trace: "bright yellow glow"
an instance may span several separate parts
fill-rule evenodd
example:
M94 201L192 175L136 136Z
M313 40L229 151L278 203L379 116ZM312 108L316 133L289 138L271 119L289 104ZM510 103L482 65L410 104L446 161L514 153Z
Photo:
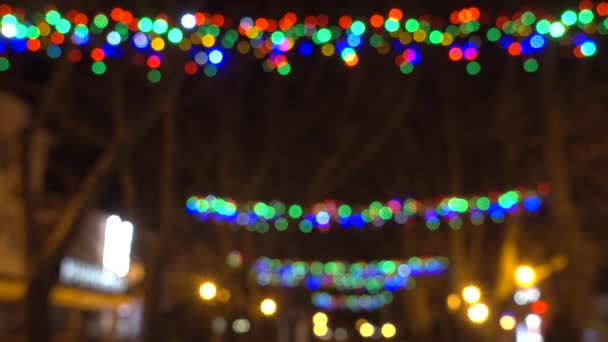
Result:
M488 307L484 304L480 303L477 303L469 308L468 313L468 318L474 323L480 324L486 321L489 315L489 311Z
M366 338L371 337L374 333L375 329L373 325L367 322L364 322L359 328L359 332L362 337Z
M152 49L156 51L162 51L165 47L165 43L163 39L159 37L155 37L157 38L152 39L151 44Z
M210 282L206 282L199 287L199 294L202 299L207 300L211 300L216 297L217 292L217 288L216 285Z
M460 297L456 294L450 294L446 299L446 304L449 310L451 311L455 311L459 309L461 305L461 301Z
M508 315L505 315L501 317L499 323L502 329L505 330L509 331L514 329L516 325L516 321L513 317Z
M328 317L325 313L321 312L318 312L313 316L312 320L314 325L326 325L328 322Z
M389 323L385 323L381 328L381 332L383 337L387 338L391 338L395 336L396 334L396 328L393 324Z
M468 286L463 289L462 296L466 303L473 304L478 302L481 297L481 291L475 286Z
M313 329L313 334L314 332L315 336L321 337L327 335L328 331L328 327L325 325L315 325Z
M515 278L517 285L523 288L528 288L534 285L536 278L536 272L532 267L528 266L519 266L515 272Z
M267 298L262 301L260 305L260 309L262 313L266 316L271 316L275 314L277 310L277 305L275 301L269 298Z

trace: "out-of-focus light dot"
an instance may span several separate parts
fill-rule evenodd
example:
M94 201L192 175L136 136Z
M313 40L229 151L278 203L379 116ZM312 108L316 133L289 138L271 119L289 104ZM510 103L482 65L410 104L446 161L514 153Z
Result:
M218 70L216 66L211 64L208 64L204 67L203 72L207 77L213 77L217 75L217 72Z
M389 323L385 323L381 328L381 333L383 337L388 339L393 338L396 334L397 331L395 326L393 324Z
M408 74L412 73L414 69L414 65L412 63L408 62L405 62L400 65L400 71L404 74Z
M189 14L184 14L181 19L181 25L186 29L191 29L195 27L196 23L196 19L194 15L187 13Z
M159 19L155 20L152 26L152 30L156 33L159 34L164 34L168 29L168 22L163 19Z
M328 331L328 327L325 325L315 325L313 329L313 332L315 336L320 337L327 335Z
M316 34L317 38L320 43L324 43L328 42L331 38L331 33L328 29L324 28L323 28L316 32Z
M568 10L563 13L561 17L562 22L566 25L571 26L575 24L577 20L577 16L575 12L570 10Z
M530 44L533 48L538 49L542 48L545 44L545 39L542 35L538 34L534 34L530 39Z
M312 318L312 321L314 325L325 325L327 324L329 320L327 315L325 313L321 312L318 312L314 314Z
M481 303L477 303L469 308L467 314L470 320L474 323L478 324L482 323L486 321L489 315L489 311L487 306L486 305Z
M209 61L214 64L218 64L222 62L223 58L223 55L221 51L217 50L212 50L209 54Z
M94 17L93 21L94 25L99 28L102 29L106 27L108 25L109 21L107 17L103 14L98 14Z
M360 21L357 21L353 22L350 28L350 30L353 34L361 36L359 35L361 35L365 32L366 28L364 23Z
M138 26L139 30L146 33L151 31L153 27L153 23L152 23L151 19L144 17L138 22Z
M523 288L528 288L534 285L536 281L536 272L532 267L528 266L519 266L516 270L514 275L517 285Z
M334 337L337 342L342 342L347 340L348 338L348 332L343 328L337 328L334 332Z
M581 52L583 55L587 57L592 56L596 53L597 48L595 43L592 41L587 41L580 45Z
M8 59L4 57L0 57L0 72L2 72L7 71L10 67L10 63Z
M481 66L478 62L474 61L472 61L468 63L466 67L467 73L471 75L477 75L479 74L481 70Z
M529 58L523 63L523 67L525 71L530 73L535 72L537 71L539 66L537 60L533 58Z
M184 66L184 72L189 75L193 75L197 72L198 68L198 67L196 63L192 61L188 61Z
M594 15L592 11L587 9L583 9L585 10L580 11L578 16L578 20L582 23L584 24L588 24L592 22L594 18Z
M119 33L115 31L113 31L109 33L107 37L107 42L112 45L116 45L120 44L121 40L121 37Z
M55 59L60 57L62 52L61 48L59 46L55 45L50 45L47 49L47 55L51 58Z
M565 29L564 25L560 22L554 22L550 27L549 33L552 37L557 38L558 38L564 35L565 31Z
M500 325L503 330L509 331L514 329L516 325L516 321L514 317L510 315L504 315L500 318L499 323Z
M367 322L364 323L359 326L359 332L362 337L367 338L372 336L373 334L374 336L375 329L373 325Z
M471 304L478 302L481 297L481 291L475 286L468 286L463 289L462 294L463 299L468 303Z
M324 56L328 57L332 56L335 52L335 48L333 44L329 43L323 44L321 51Z
M71 22L66 19L60 19L58 23L56 25L56 30L61 33L64 34L65 34L70 31L71 26Z
M405 27L407 31L411 33L416 32L419 28L420 27L419 22L415 19L411 18L406 21Z
M530 314L526 316L525 321L526 325L529 329L534 330L539 329L542 323L542 321L541 317L535 314Z
M146 35L140 32L133 36L133 44L138 48L142 49L147 47L148 45L148 39Z
M248 332L249 332L251 326L249 320L242 318L241 319L237 319L234 321L232 326L235 333L240 334L244 334Z
M309 56L312 54L313 50L313 46L311 43L307 42L304 42L300 44L299 49L300 54L301 54L304 56Z
M208 57L206 52L202 51L199 51L195 56L195 62L200 65L205 65L208 61Z
M385 29L389 32L394 32L398 30L400 25L399 21L395 19L391 18L390 18L386 20L384 24L385 25Z
M355 58L356 54L353 48L346 48L341 52L341 56L344 61L351 61Z
M1 33L7 38L11 38L15 37L17 33L17 29L15 25L13 24L3 24L2 26Z
M59 21L61 18L60 13L54 10L52 10L46 13L45 19L48 23L52 25L56 25Z
M455 311L459 309L461 305L461 301L460 297L456 294L451 294L447 296L446 301L446 305L450 311Z
M544 19L543 19L536 23L536 30L541 34L546 34L550 32L551 28L551 24L548 20Z
M285 38L285 36L283 32L279 31L275 31L271 36L271 41L272 39L273 44L277 45L282 43Z
M262 313L266 316L271 316L275 314L277 310L277 305L275 301L273 299L267 298L262 301L260 305L260 309Z
M151 45L152 49L156 51L161 51L165 48L165 44L164 40L160 37L156 37L152 40Z
M501 31L498 29L493 27L488 30L487 35L486 35L488 40L492 42L497 42L501 37Z
M153 69L155 70L150 70L147 75L148 81L152 83L157 83L161 81L162 75L159 70Z
M181 30L177 28L172 28L168 33L168 37L169 41L175 44L179 43L183 38L183 34Z
M440 31L436 30L435 30L431 32L429 36L429 41L433 44L439 44L441 43L443 39L443 35Z
M449 50L449 58L453 61L458 61L462 59L463 55L462 49L461 49L458 47L454 47Z
M107 69L105 63L101 61L97 61L93 63L91 67L92 72L97 75L103 75L106 71Z
M223 335L226 331L227 327L227 323L225 319L222 317L217 317L213 319L211 326L211 329L215 335Z
M208 301L216 297L217 293L217 289L216 285L210 282L204 282L199 288L199 294L201 298Z

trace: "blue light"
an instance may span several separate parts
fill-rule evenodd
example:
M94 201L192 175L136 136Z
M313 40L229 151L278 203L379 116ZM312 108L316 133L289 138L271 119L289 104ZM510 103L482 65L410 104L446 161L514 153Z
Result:
M347 38L347 43L352 47L358 47L361 43L361 37L357 35L350 33Z
M320 289L321 285L321 280L316 277L308 277L306 281L306 285L309 290L314 291Z
M499 44L503 49L508 49L511 44L512 44L513 40L513 38L505 35L500 39Z
M54 45L50 45L47 49L47 54L49 57L54 59L60 57L62 52L60 47L56 45L52 44Z
M222 62L223 58L223 55L221 51L217 50L212 50L209 54L209 60L212 64L216 64L216 65Z
M538 49L543 48L545 44L545 39L542 35L538 34L534 34L530 39L530 44L533 48Z
M299 52L304 56L309 56L311 55L313 51L313 47L311 43L307 42L303 42L299 47Z
M535 196L529 196L531 197L527 197L524 201L524 207L529 211L534 212L532 211L537 211L540 207L541 206L541 202L539 198Z
M320 211L322 212L317 213L316 217L316 221L321 225L326 225L329 223L330 217L328 213L324 211Z
M140 32L140 33L135 34L133 38L133 43L137 48L142 49L147 47L149 43L147 36L143 33Z
M10 44L12 49L17 52L21 52L25 50L27 46L26 40L22 39L13 39ZM53 57L51 58L55 58L57 57Z

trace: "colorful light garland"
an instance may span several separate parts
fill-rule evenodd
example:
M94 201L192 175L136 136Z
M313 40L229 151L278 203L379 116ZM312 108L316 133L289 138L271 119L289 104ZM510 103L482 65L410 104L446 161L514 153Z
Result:
M503 222L505 216L519 211L534 212L538 211L542 203L542 199L549 194L549 186L542 184L535 190L519 188L501 193L494 192L484 196L474 196L469 198L453 197L442 197L435 201L421 201L411 198L403 200L395 198L384 203L376 201L364 206L355 206L345 203L329 200L312 205L307 211L299 204L288 205L281 201L239 203L233 200L210 195L202 197L194 196L189 198L186 205L188 213L203 221L211 220L246 227L251 231L267 233L272 225L278 231L286 231L288 227L297 225L302 233L311 233L315 227L321 231L327 231L334 223L344 228L360 228L368 224L379 227L391 221L397 224L414 224L420 218L430 230L438 229L442 221L446 223L453 229L460 229L466 217L475 225L482 224L487 216L495 223Z
M362 295L336 295L325 292L316 292L311 295L311 301L314 306L325 311L333 311L348 310L353 312L372 311L379 309L392 303L394 299L392 292L384 291L378 294L370 295L366 294Z
M253 265L251 270L260 286L280 286L292 288L305 285L310 291L316 291L321 289L343 291L366 291L370 293L377 293L381 291L387 291L391 292L413 286L412 277L436 275L445 272L450 262L445 257L423 258L413 257L407 260L385 260L366 262L347 263L340 261L323 262L319 261L310 262L272 259L263 257L257 260Z
M482 46L491 44L506 50L507 55L522 59L525 71L533 72L538 69L537 54L553 40L579 59L596 55L599 37L608 34L608 3L601 2L595 6L589 0L581 1L576 10L567 10L557 15L534 9L525 9L508 16L493 16L474 7L453 11L447 20L424 15L413 16L396 7L384 14L377 13L359 18L346 15L331 19L327 15L299 16L291 12L278 19L245 17L235 20L224 15L200 12L186 13L178 19L162 14L152 17L135 17L131 11L116 7L109 13L88 14L73 9L63 13L50 7L41 12L27 15L24 10L0 4L0 72L10 68L10 58L13 53L44 53L54 60L65 53L72 62L88 61L94 74L105 74L110 59L126 58L139 65L148 65L148 81L155 83L162 79L160 68L166 62L165 51L169 49L177 50L189 57L183 68L186 74L193 75L201 73L209 77L216 76L218 66L235 54L251 54L261 61L265 71L288 75L292 70L291 58L296 52L305 57L317 52L326 57L339 56L346 66L353 67L358 64L363 46L369 45L382 55L392 54L396 65L402 73L409 74L421 60L423 45L445 48L448 60L466 62L466 71L473 76L482 71L478 58Z

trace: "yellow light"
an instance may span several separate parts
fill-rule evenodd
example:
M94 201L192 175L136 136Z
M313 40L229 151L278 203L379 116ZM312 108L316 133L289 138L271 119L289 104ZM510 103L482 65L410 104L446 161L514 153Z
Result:
M326 325L328 322L328 317L325 313L321 312L318 312L313 316L312 320L314 325Z
M210 282L206 282L199 287L199 294L202 299L207 300L211 300L215 297L217 293L217 289L216 285Z
M460 297L456 294L450 294L446 299L446 304L449 310L451 311L455 311L459 309L461 305L461 301Z
M223 303L228 303L226 302L230 301L231 296L231 292L229 290L225 289L220 289L217 295L218 300Z
M396 328L393 324L389 323L385 323L381 328L381 332L383 337L388 338L393 338L396 334Z
M488 307L484 304L480 303L477 303L469 308L468 313L468 318L474 323L478 324L482 323L486 321L489 315L489 311Z
M536 278L536 272L532 267L528 266L519 266L515 272L515 278L517 285L523 288L528 288L534 285Z
M152 39L151 44L152 49L156 51L162 51L165 47L165 43L163 39L159 37L155 37L157 38Z
M466 303L473 304L478 302L481 296L481 292L478 287L472 286L468 286L463 289L462 296Z
M277 305L275 301L271 299L267 298L262 301L260 305L261 312L266 316L271 316L275 314L277 310Z
M516 321L514 317L507 315L505 315L501 317L499 323L502 329L505 330L509 331L514 329L516 325Z
M327 335L328 331L328 327L325 325L315 325L313 329L313 334L314 332L315 336L321 337Z
M366 338L371 337L374 333L375 329L373 325L367 322L364 322L359 328L359 332L362 337Z

